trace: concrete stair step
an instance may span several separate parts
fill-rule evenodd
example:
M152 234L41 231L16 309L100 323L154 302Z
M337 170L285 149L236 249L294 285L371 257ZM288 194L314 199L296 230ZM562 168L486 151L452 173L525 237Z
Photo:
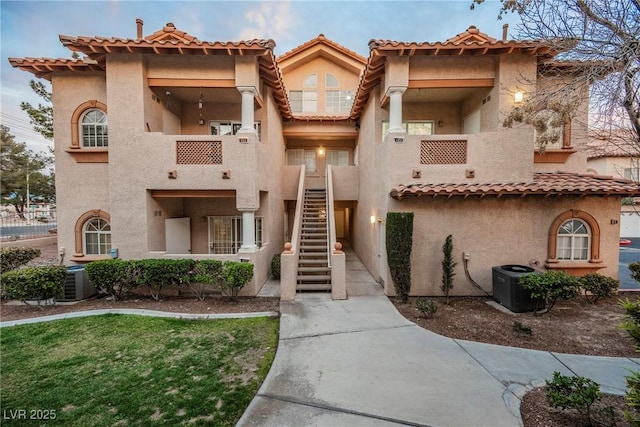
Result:
M332 268L325 266L326 267L318 266L306 267L302 267L298 266L298 272L311 273L321 273L330 272Z
M331 285L329 284L298 284L297 287L297 291L309 291L313 292L314 291L318 292L319 291L331 291Z

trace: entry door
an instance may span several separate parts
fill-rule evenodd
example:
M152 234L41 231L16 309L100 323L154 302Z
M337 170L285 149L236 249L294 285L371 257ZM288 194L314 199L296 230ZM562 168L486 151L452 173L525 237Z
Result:
M189 216L184 218L171 218L165 220L166 253L169 254L186 254L191 253L191 233L190 220Z

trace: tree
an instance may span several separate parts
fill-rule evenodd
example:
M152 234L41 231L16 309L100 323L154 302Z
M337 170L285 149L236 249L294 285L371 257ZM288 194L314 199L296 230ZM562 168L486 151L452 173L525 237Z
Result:
M411 260L413 228L413 222L414 216L413 212L388 212L386 218L386 237L385 235L387 258L391 277L393 281L397 298L406 303L408 299L411 288Z
M442 270L442 283L441 288L445 296L447 305L449 303L449 292L453 287L453 279L455 275L455 269L457 262L453 261L453 245L452 236L450 233L446 238L445 242L442 248L443 253Z
M516 28L519 39L538 40L558 52L556 59L563 61L560 66L549 64L560 79L569 84L553 86L545 93L541 93L529 104L528 111L519 111L520 117L510 117L516 121L524 121L529 123L546 121L553 128L574 112L576 100L573 94L588 87L591 93L591 127L600 134L617 136L614 141L632 141L634 144L625 144L631 155L636 155L640 149L640 56L640 0L500 0L502 5L497 19L508 13L518 13L522 21ZM472 0L471 8L484 2L484 0ZM546 117L534 117L546 110Z
M52 93L47 90L43 83L32 80L30 82L30 86L34 92L50 105L46 105L38 104L37 108L28 102L21 102L20 106L23 111L25 111L30 118L31 124L34 125L34 130L41 134L47 139L53 139L54 134L53 129L53 109L51 105L52 99Z
M53 175L45 175L41 171L51 164L51 158L43 154L27 150L25 142L16 142L8 127L0 125L0 172L2 176L0 183L0 199L4 202L12 204L20 217L24 219L24 212L29 194L29 199L40 198L45 202L52 202L55 198L55 192L53 182Z

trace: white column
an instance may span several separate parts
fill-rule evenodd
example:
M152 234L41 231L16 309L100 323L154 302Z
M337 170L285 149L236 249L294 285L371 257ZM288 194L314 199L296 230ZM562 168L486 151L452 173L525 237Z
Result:
M239 252L257 252L257 246L255 240L255 215L253 210L242 210L242 226L243 240L241 248L240 247Z
M238 131L238 133L255 133L254 122L255 122L254 115L254 97L257 90L253 87L237 87L242 96L241 125L241 127Z
M402 126L402 96L406 89L405 87L390 87L388 90L388 95L390 99L389 127L389 132L405 132L405 130Z

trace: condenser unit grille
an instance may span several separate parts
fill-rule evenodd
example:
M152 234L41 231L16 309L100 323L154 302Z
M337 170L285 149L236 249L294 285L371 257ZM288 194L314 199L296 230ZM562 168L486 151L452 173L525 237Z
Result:
M76 272L68 272L66 276L63 293L63 300L76 300Z

